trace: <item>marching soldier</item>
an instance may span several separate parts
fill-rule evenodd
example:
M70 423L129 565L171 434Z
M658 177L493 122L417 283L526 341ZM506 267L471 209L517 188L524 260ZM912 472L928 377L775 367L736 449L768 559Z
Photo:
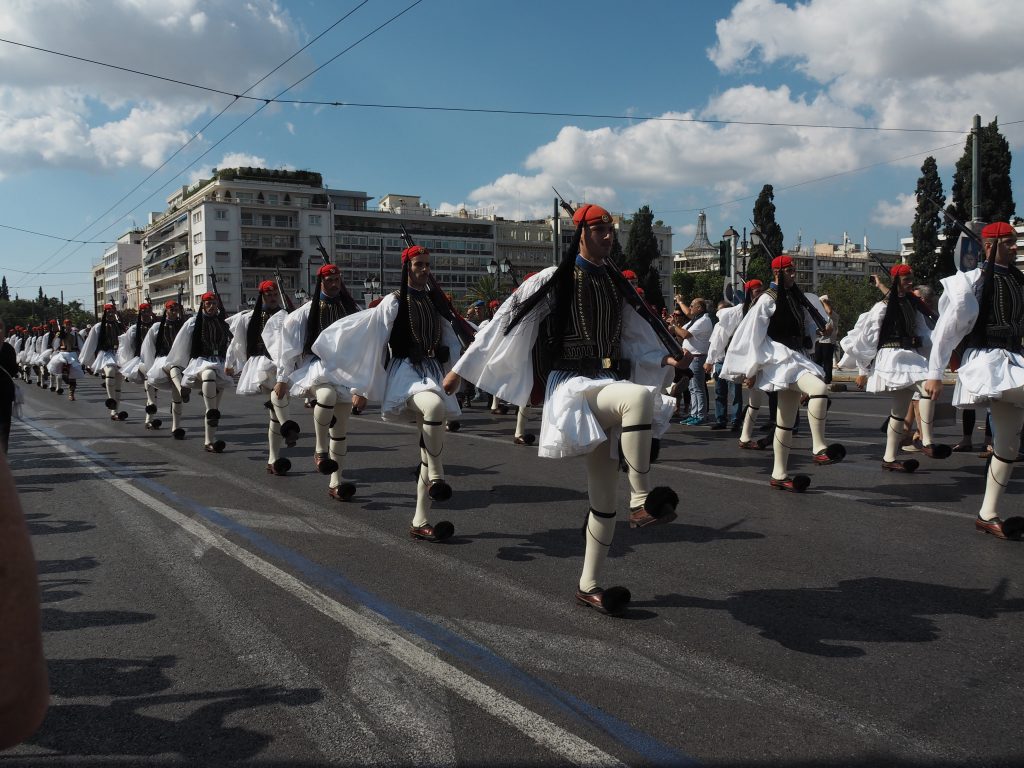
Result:
M299 434L298 424L288 418L289 397L280 398L273 392L277 379L277 371L269 351L280 346L279 336L288 312L282 307L277 285L273 280L261 282L254 310L238 313L229 322L233 337L227 353L227 367L240 372L236 393L242 395L271 395L266 405L269 413L268 439L269 449L267 472L273 475L285 475L291 467L290 459L279 457L282 445L294 446Z
M117 361L118 340L125 330L113 304L104 304L102 318L92 328L83 346L81 357L82 364L100 375L104 382L107 395L105 405L110 411L110 419L116 421L124 421L128 415L126 411L117 411L121 390L121 376Z
M182 387L190 387L198 381L200 385L205 407L205 451L212 453L222 453L225 447L224 441L217 439L216 434L221 416L219 407L224 388L233 384L232 371L225 366L227 348L231 339L231 332L224 318L224 311L218 295L213 291L202 294L200 312L186 321L177 335L167 358L166 365L169 369L181 368Z
M734 334L724 360L722 374L729 379L742 379L748 389L758 388L769 393L778 392L778 409L773 443L774 465L770 483L773 488L801 493L810 485L810 478L805 475L790 476L787 471L793 431L802 394L808 397L808 417L812 439L813 462L817 465L828 465L841 461L847 452L841 444L825 444L824 429L828 406L828 388L823 382L824 372L810 357L811 328L821 322L820 333L830 330L823 317L824 309L816 296L805 296L796 285L796 270L791 256L778 256L770 264L777 278L747 313Z
M923 391L928 372L928 361L925 355L930 352L931 340L923 304L913 293L913 271L908 265L898 264L889 269L892 283L887 297L859 317L854 327L840 344L845 353L839 367L849 368L856 367L860 376L869 376L864 389L869 392L890 392L892 396L882 468L889 471L914 472L920 464L916 459L899 460L898 456L905 430L905 417L916 390L921 393L919 426L922 440L921 452L930 458L945 459L951 454L950 446L934 443L932 429L934 418L934 401Z
M321 474L330 475L328 496L339 501L349 501L357 490L354 484L343 480L343 466L347 450L347 424L353 408L363 409L366 399L345 386L330 381L320 359L311 349L322 331L338 320L357 312L358 308L344 284L339 267L327 263L317 271L317 283L310 301L288 315L283 324L275 359L277 379L272 396L287 409L290 395L313 398L313 411L315 434L314 465Z
M167 358L176 337L184 323L182 308L177 300L170 300L165 303L163 317L152 324L145 336L140 350L141 366L146 378L147 394L156 405L159 389L169 390L171 397L170 405L172 437L178 440L185 439L185 430L180 425L182 413L181 368L167 365ZM153 422L159 428L161 421L154 418ZM170 375L168 369L173 369L175 376Z
M678 497L669 487L651 488L650 465L653 439L666 432L674 404L660 393L671 378L671 368L689 366L689 355L668 356L658 334L637 313L643 310L629 282L608 263L614 241L614 227L610 214L603 207L586 204L574 213L575 236L558 267L550 267L525 281L465 352L444 384L456 385L460 374L487 390L522 407L528 403L537 378L546 390L539 444L539 456L553 458L586 455L589 506L584 525L586 540L583 569L575 595L576 602L613 616L624 612L632 596L625 587L602 588L599 576L614 535L619 458L627 466L630 491L630 527L642 528L675 520Z
M144 425L147 430L157 429L162 425L162 420L153 418L157 411L156 390L146 379L141 351L144 340L155 321L150 302L144 302L139 305L136 322L132 324L120 338L118 351L119 369L123 379L129 383L142 384L146 392L145 420Z
M987 404L991 412L993 452L988 464L984 498L975 523L976 530L1004 539L1020 540L1024 532L1024 517L1014 516L1003 519L998 514L999 502L1010 480L1013 464L1017 459L1020 434L1024 419L1024 274L1015 266L1017 232L1008 222L995 222L984 227L981 232L985 259L973 270L957 273L942 280L943 291L940 301L939 318L933 331L925 391L934 400L941 396L942 374L955 348L960 344L964 348L953 398L954 405L965 409Z
M458 382L446 387L443 382L453 349L457 353L462 345L451 324L465 321L454 313L446 298L430 279L430 252L422 246L410 246L402 252L403 271L401 288L383 299L376 307L343 319L326 329L311 349L320 359L330 381L381 403L382 419L389 421L415 421L420 428L420 464L417 474L417 503L409 534L415 539L436 542L449 538L455 527L446 520L430 525L428 514L433 501L445 501L451 497L452 489L445 480L442 458L446 420L458 418L461 414L454 392L458 389Z

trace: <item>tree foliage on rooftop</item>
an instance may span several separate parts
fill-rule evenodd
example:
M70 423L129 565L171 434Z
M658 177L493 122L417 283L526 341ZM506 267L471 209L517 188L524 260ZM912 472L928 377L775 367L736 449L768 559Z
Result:
M753 210L753 224L759 232L763 242L771 253L773 258L782 254L784 247L784 240L783 233L775 218L776 208L773 202L774 198L773 185L765 184L757 198Z
M649 304L657 308L665 306L665 302L660 285L660 275L656 265L661 253L653 230L654 216L649 206L644 205L633 215L624 252L624 259L617 262L622 270L631 269L637 274L639 283Z
M979 218L982 222L1011 221L1016 215L1010 176L1012 156L1008 143L999 131L997 119L979 130ZM951 193L951 200L947 210L962 222L971 220L973 206L972 185L974 132L967 137L964 152L956 165ZM946 223L944 231L946 236L940 260L939 276L944 277L956 271L953 254L958 234L952 224Z
M945 197L935 158L928 156L921 167L921 175L917 182L916 195L917 205L911 231L913 242L913 252L907 260L914 271L917 281L937 287L940 276L938 258L936 251L939 246L939 235L942 225L941 211L945 205Z

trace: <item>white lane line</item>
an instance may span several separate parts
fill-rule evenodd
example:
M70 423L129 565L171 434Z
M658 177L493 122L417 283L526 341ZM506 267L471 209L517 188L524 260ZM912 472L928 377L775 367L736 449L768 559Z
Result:
M496 690L418 647L374 617L361 615L203 525L135 487L129 481L114 476L105 468L94 466L94 473L124 493L186 531L208 547L217 549L265 579L339 624L359 639L374 646L494 717L504 722L540 746L574 765L625 766L621 761L500 693ZM77 462L85 460L70 449L29 425L38 436Z

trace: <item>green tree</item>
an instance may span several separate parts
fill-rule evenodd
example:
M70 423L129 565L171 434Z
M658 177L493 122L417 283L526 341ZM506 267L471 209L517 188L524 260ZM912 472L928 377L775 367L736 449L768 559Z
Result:
M654 216L649 206L644 205L632 217L623 259L616 262L624 269L632 269L637 275L638 281L648 303L657 308L666 306L662 293L660 275L655 265L661 254L658 242L653 230Z
M695 281L692 298L697 297L706 299L708 303L708 308L713 314L718 301L723 298L724 278L715 267L695 274Z
M2 277L2 282L0 282L0 300L6 301L10 301L10 293L8 284L5 276Z
M773 201L774 199L773 186L765 183L755 203L753 211L753 224L759 232L762 240L767 247L773 258L782 254L784 247L784 239L782 230L776 221L776 208Z
M764 254L759 254L752 257L748 262L746 272L746 280L759 279L766 287L773 279L769 261Z
M1016 213L1010 180L1012 157L1008 143L998 129L998 121L994 120L981 128L978 135L979 147L979 217L982 222L1011 221ZM951 203L947 210L963 223L971 219L973 206L972 189L974 132L967 137L964 152L956 165L951 193ZM953 273L956 269L953 258L953 251L958 235L952 224L947 223L944 232L946 236L940 260L939 278Z
M827 294L839 319L838 326L840 339L854 325L858 317L881 299L882 295L875 285L866 283L863 279L832 275L824 278L819 285L820 294Z
M687 300L694 296L695 277L694 273L685 272L680 270L677 270L672 272L672 284L676 294Z
M911 229L913 240L913 254L907 259L919 282L929 283L936 288L938 284L938 259L936 252L939 246L939 234L942 222L941 212L945 205L945 198L935 159L929 155L923 163L916 190L917 205L914 219Z

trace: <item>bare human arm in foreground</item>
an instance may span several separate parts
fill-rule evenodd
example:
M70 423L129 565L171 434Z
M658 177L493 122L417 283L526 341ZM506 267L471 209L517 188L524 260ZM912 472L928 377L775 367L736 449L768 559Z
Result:
M39 594L35 561L32 551L27 527L4 453L0 451L0 744L0 750L16 745L28 737L40 726L47 709L49 696L47 671L42 649Z

